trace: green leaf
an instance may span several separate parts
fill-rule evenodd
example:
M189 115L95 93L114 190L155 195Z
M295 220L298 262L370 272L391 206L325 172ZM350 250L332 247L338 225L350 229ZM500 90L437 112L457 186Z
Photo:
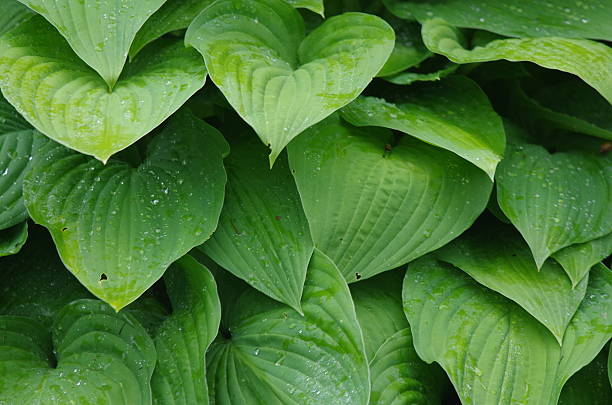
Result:
M108 305L96 300L79 300L67 305L56 317L52 330L52 348L48 330L35 321L27 318L8 316L0 316L0 341L4 342L0 350L0 403L48 404L53 405L68 404L91 405L106 404L129 405L150 403L151 397L149 382L155 365L156 354L152 341L136 320L125 314L116 314Z
M37 13L45 17L59 32L66 40L75 53L88 65L96 71L107 84L109 89L113 89L122 72L132 42L137 32L149 17L164 4L165 0L129 1L104 0L86 1L59 0L19 0Z
M407 71L383 78L391 83L398 85L408 85L415 82L426 81L437 81L442 79L453 73L458 69L460 65L452 63L448 63L443 67L430 73L425 73L413 71Z
M439 83L432 83L425 86L412 86L401 93L399 102L395 103L372 97L361 97L342 110L342 117L355 126L380 126L401 131L433 145L452 151L480 168L493 179L496 166L503 157L505 146L505 135L501 119L494 111L487 97L475 83L464 77L451 77Z
M1 36L28 18L31 17L32 13L27 7L23 5L17 0L3 0L2 5L0 5L0 36Z
M452 153L405 136L395 143L391 131L379 128L356 128L342 123L335 116L309 130L289 146L289 158L316 247L329 255L349 282L367 278L402 265L444 245L466 230L486 207L492 184L484 172Z
M610 352L608 356L608 376L610 383L611 387L612 385L612 344L610 347Z
M586 404L593 405L609 405L612 401L612 389L607 374L607 362L608 350L603 349L592 362L583 368L570 378L563 388L558 404L561 405L582 405Z
M609 22L609 14L612 4L611 0L591 0L587 1L561 0L550 1L532 0L524 0L513 2L507 2L496 0L383 0L387 7L401 17L407 18L411 16L421 21L435 17L439 17L458 27L473 28L485 30L508 36L523 37L546 37L555 36L571 38L587 38L612 40L612 28Z
M402 309L401 286L404 272L397 271L385 273L362 283L354 284L351 289L357 315L363 332L367 356L370 366L372 390L369 403L378 405L408 403L418 405L440 404L443 392L440 388L444 380L444 376L440 369L422 362L414 349L410 329Z
M0 231L20 224L29 217L23 202L22 183L25 172L30 168L33 157L45 142L45 138L32 129L6 100L0 93Z
M608 298L612 292L612 272L601 265L592 270L586 296L566 331L561 348L547 329L514 303L480 285L463 272L447 264L426 258L410 264L404 283L404 308L412 329L416 351L427 362L438 362L450 377L463 403L481 405L498 404L555 405L563 386L569 377L592 360L612 336L612 323L609 315L612 310L612 303Z
M312 11L324 17L324 0L283 0L291 5L296 8L304 8Z
M585 278L574 288L561 266L552 260L545 262L539 272L527 245L512 227L491 223L484 223L479 226L471 229L456 240L436 253L436 257L464 271L480 283L514 301L550 330L561 345L566 328L584 298L589 278Z
M145 160L137 167L131 167L123 161L113 159L106 165L53 143L44 148L24 182L24 192L28 209L33 219L48 228L52 235L65 265L91 292L118 310L134 300L159 279L170 264L207 239L216 227L221 209L226 178L222 160L229 150L220 133L183 110L173 117L163 131L149 143Z
M562 265L575 287L588 273L591 268L596 264L602 261L612 254L612 232L606 236L583 243L572 245L562 249L552 254L553 258Z
M299 13L281 0L219 0L202 12L190 26L186 36L186 43L197 48L203 55L211 78L242 118L253 127L263 142L271 148L270 160L272 164L287 144L307 128L322 120L357 97L381 69L391 53L394 42L394 32L386 22L376 16L358 13L349 13L330 18L304 38L304 23Z
M219 405L240 404L248 405L253 404L339 404L364 405L368 403L369 391L369 375L361 333L348 287L334 264L320 252L315 250L308 271L302 303L303 315L276 302L249 288L229 304L228 311L222 323L225 337L219 336L207 355L207 368L211 402Z
M132 44L129 52L130 60L134 58L146 45L166 34L170 32L187 28L200 12L214 2L214 0L166 0L162 7L151 16L137 33Z
M0 257L17 254L26 242L28 235L28 226L25 221L10 228L0 231Z
M158 329L154 339L158 357L158 362L151 382L154 404L208 404L208 393L206 380L205 355L207 349L217 334L219 327L221 311L215 282L209 270L189 256L185 256L170 267L164 278L173 309L172 315L165 320Z
M587 242L606 235L612 232L612 200L610 196L612 188L612 167L606 157L580 152L567 152L551 154L541 146L523 143L508 145L506 157L499 166L496 177L498 202L504 213L519 230L529 245L539 269L549 256L563 248L574 244Z
M239 142L232 146L232 153L225 163L228 174L228 183L225 202L217 229L209 241L200 248L217 263L265 294L292 307L301 313L300 302L308 265L314 248L306 217L303 210L298 192L284 155L279 158L274 168L270 170L265 159L266 148L250 136L246 141Z
M113 154L127 147L154 129L176 110L204 84L206 72L201 57L193 50L184 48L180 40L160 40L139 55L125 70L111 93L98 75L77 57L56 30L41 17L34 17L0 38L0 85L5 96L32 125L47 136L77 151L94 156L104 162Z
M378 72L377 77L385 77L397 74L413 66L417 66L423 61L433 55L424 45L421 36L420 25L400 20L396 22L393 19L391 22L396 34L396 40L394 50L380 72Z
M423 39L425 44L431 51L445 56L455 63L469 63L484 62L504 59L514 62L526 61L535 63L546 68L560 70L576 75L598 91L608 102L612 103L612 49L605 44L588 40L554 37L494 40L483 46L478 46L470 50L465 48L464 40L459 30L439 18L426 21L423 26Z

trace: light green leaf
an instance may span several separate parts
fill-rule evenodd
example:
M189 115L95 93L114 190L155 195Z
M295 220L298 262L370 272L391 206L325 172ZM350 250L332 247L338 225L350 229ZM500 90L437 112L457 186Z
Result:
M469 63L484 62L504 59L514 62L526 61L535 63L546 68L559 70L576 75L598 91L608 102L612 103L612 49L604 44L589 40L554 37L494 40L483 46L478 46L470 50L465 48L465 42L459 30L439 18L426 21L423 26L423 39L425 44L431 51L445 56L455 63Z
M608 298L612 292L612 272L601 265L592 270L586 296L566 331L561 348L547 329L516 304L480 285L463 272L447 264L425 258L410 264L404 283L404 308L411 326L416 350L420 357L427 362L436 361L445 369L464 404L487 405L494 404L555 405L565 381L593 359L612 335L612 303Z
M316 247L329 255L350 283L400 266L446 244L467 229L486 207L492 184L484 172L452 153L406 136L395 142L391 131L379 128L356 128L340 122L337 115L312 128L289 146L289 158Z
M324 17L324 0L283 0L292 5L292 6L296 8L304 8L312 11Z
M415 82L428 81L438 81L448 76L456 71L460 65L448 62L444 67L429 73L423 73L409 70L392 76L385 77L384 79L389 82L398 85L408 85Z
M401 286L404 272L396 271L386 273L362 283L354 284L351 289L356 311L364 336L366 351L370 366L372 391L369 404L384 405L394 405L408 403L416 405L425 405L440 404L443 393L442 387L445 377L438 367L428 365L420 360L415 352L408 323L402 309Z
M523 143L508 145L506 157L499 165L496 177L498 202L504 213L519 230L529 245L539 269L549 256L563 248L574 244L587 242L606 235L612 232L612 166L606 157L579 152L567 152L551 154L541 146Z
M348 287L334 264L320 252L315 250L308 271L302 303L303 316L251 289L247 290L230 303L222 323L225 338L220 335L207 354L207 369L211 402L219 405L242 404L246 405L257 404L282 405L338 404L363 405L368 404L369 390L369 373L363 345L363 340Z
M33 157L46 141L44 137L31 128L0 93L0 231L13 227L29 218L23 202L22 187L22 182L25 172L29 169Z
M208 404L208 393L206 380L205 355L207 349L217 334L219 327L221 311L215 282L210 271L187 255L172 265L164 277L167 290L174 311L158 328L154 338L158 359L151 383L153 394L153 403L161 405L169 404Z
M607 364L608 349L603 349L592 362L583 368L570 378L563 388L558 404L561 405L609 405L612 401L612 389L607 374L606 362Z
M342 110L342 116L353 125L362 126L380 126L401 131L433 145L452 151L480 168L493 179L496 166L503 157L505 146L505 135L502 120L494 111L487 97L477 84L464 77L451 77L439 83L432 83L425 86L412 86L401 93L398 97L399 101L395 103L372 97L361 97Z
M612 254L612 232L606 236L583 243L572 245L562 249L552 254L553 258L562 265L575 287L588 273L591 268L596 264L600 262Z
M38 130L53 139L77 151L94 156L104 162L113 154L132 144L155 128L174 112L192 95L203 86L206 73L201 57L193 50L184 48L179 40L161 40L150 47L126 67L119 81L111 93L101 78L75 55L57 31L41 17L34 17L0 38L0 85L7 100Z
M593 0L585 1L565 0L546 1L536 0L523 0L512 2L493 0L383 0L389 9L401 17L407 18L412 17L422 21L435 17L443 18L453 25L460 27L481 29L508 36L523 37L546 37L555 36L571 38L588 38L612 40L612 28L609 22L609 14L612 4L611 0Z
M164 4L165 0L127 1L105 0L18 0L47 19L59 32L66 40L75 53L88 65L96 71L107 84L109 89L113 89L122 72L132 42L137 32L149 17Z
M397 74L411 67L419 65L423 61L433 55L424 45L421 37L420 26L421 25L400 20L398 21L392 20L391 22L396 34L396 40L394 50L380 72L378 72L377 77L385 77Z
M214 0L166 0L162 7L151 16L137 33L132 44L129 52L130 60L148 44L167 33L182 29L186 29L200 12L214 2Z
M144 161L137 167L131 167L123 161L113 159L105 166L95 160L52 143L45 147L24 181L24 192L29 213L36 222L49 228L65 265L91 292L118 310L134 300L159 279L170 264L207 239L216 227L221 209L226 178L222 160L228 151L227 145L219 132L183 110L172 118L164 130L149 143Z
M322 120L357 97L381 69L391 53L394 42L394 32L386 22L376 16L358 13L349 13L330 18L304 38L304 23L299 13L281 0L219 0L200 14L189 27L186 37L186 43L197 48L203 55L212 80L222 91L230 103L245 121L254 128L261 140L271 148L271 165L288 143L307 128Z
M3 0L0 6L0 37L2 35L28 18L31 17L32 13L27 7L23 5L17 0Z
M232 153L225 163L228 174L228 183L225 203L222 211L218 228L209 240L200 248L217 263L265 294L292 307L301 313L300 302L308 265L314 248L306 217L303 210L298 192L284 155L279 158L274 168L270 170L266 161L266 148L250 136L246 141L238 142L232 146Z
M28 235L28 226L25 221L10 228L0 231L0 257L17 254L26 242Z
M32 319L10 316L0 316L0 339L3 343L0 350L0 403L11 404L15 403L59 405L69 404L90 405L106 404L129 405L150 403L151 395L149 382L155 365L156 355L152 340L134 318L124 314L116 314L108 305L96 300L79 300L69 304L56 316L51 336L46 328Z
M545 262L539 272L527 245L512 227L491 223L484 223L470 230L447 246L436 252L436 257L464 271L480 283L514 301L549 329L561 345L567 327L583 299L587 290L588 277L584 279L574 288L560 265L552 260Z

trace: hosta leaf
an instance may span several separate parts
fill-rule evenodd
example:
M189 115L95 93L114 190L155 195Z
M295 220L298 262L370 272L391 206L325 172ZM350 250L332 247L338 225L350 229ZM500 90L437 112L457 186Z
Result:
M585 278L574 288L560 265L552 260L545 262L539 272L535 264L531 253L519 234L511 227L496 225L492 223L486 223L474 228L436 253L436 257L457 267L464 271L481 284L513 300L550 330L561 345L566 328L584 298L589 278Z
M486 206L492 186L490 181L484 172L450 152L426 144L411 137L403 137L396 143L390 130L376 128L357 128L342 124L336 116L312 128L289 146L289 158L316 247L328 254L349 282L364 279L402 265L446 244L467 229Z
M300 311L300 302L308 265L314 248L308 225L294 180L289 169L285 155L281 157L271 171L266 160L266 148L255 139L248 138L232 147L232 153L225 163L228 174L228 183L225 203L222 211L218 228L210 240L202 246L202 250L220 265L265 294Z
M434 83L423 86L413 86L401 93L401 102L393 103L373 97L361 97L342 110L342 116L352 124L359 126L380 126L401 131L431 144L452 151L482 169L493 179L496 166L503 157L505 146L505 136L502 121L492 108L488 98L475 83L465 77L453 77L438 83Z
M51 144L44 148L24 182L27 207L33 219L49 229L64 263L89 290L118 310L134 300L156 281L170 264L207 239L216 227L223 200L223 195L226 178L221 159L227 154L227 145L218 131L184 111L175 115L168 125L148 146L146 157L138 167L131 167L123 161L113 159L105 166L94 159L71 151L57 144Z
M370 366L372 391L369 404L385 405L409 403L416 405L425 405L440 404L443 391L441 387L444 377L439 368L423 363L415 352L408 323L402 310L401 283L403 272L389 272L367 281L353 285L351 289L356 311L364 336L366 351Z
M581 152L567 152L551 154L541 146L528 144L509 145L506 157L498 167L497 176L497 196L499 204L505 214L521 233L529 245L539 269L550 255L565 247L578 243L583 243L609 234L612 230L612 166L606 157L593 155Z
M17 0L4 0L0 6L0 37L2 35L31 16L32 12Z
M465 48L461 33L443 20L437 18L426 21L423 26L423 39L426 46L432 51L443 55L456 63L471 63L491 61L505 59L514 62L526 61L535 63L546 68L560 70L576 75L598 91L607 101L612 103L612 49L606 45L595 41L555 37L493 40L484 46L478 46L470 50Z
M0 317L0 341L4 342L0 350L0 403L48 404L53 405L73 404L86 405L108 404L129 405L150 403L151 397L149 382L155 365L156 355L152 340L136 320L126 314L116 314L108 305L96 300L79 300L67 305L56 317L52 330L53 353L49 344L50 337L48 331L35 321L28 318L5 316ZM56 352L57 366L51 366L55 361L52 354Z
M608 349L603 349L592 362L583 368L570 378L563 388L558 404L561 405L581 405L585 404L594 405L609 405L612 401L612 389L607 374L607 363Z
M164 278L173 309L173 314L164 321L158 329L154 340L158 356L158 360L152 380L153 403L161 405L166 404L208 404L208 394L206 380L205 352L217 334L220 321L220 305L216 285L211 273L189 256L185 256L170 267Z
M612 254L612 232L606 236L583 243L572 245L562 249L552 254L552 257L561 264L572 281L573 285L577 285L595 264L600 262Z
M127 147L155 128L182 105L190 96L203 86L206 73L201 57L193 50L184 48L179 40L161 40L140 54L124 71L122 76L111 93L101 78L75 55L57 31L41 17L34 17L3 36L0 40L0 85L5 96L32 125L49 137L73 149L105 161L113 154Z
M0 94L0 231L14 226L23 222L28 216L23 200L22 189L22 181L25 173L31 165L30 161L45 142L45 138L32 129L6 100Z
M418 72L409 70L392 76L385 77L384 79L396 85L408 85L417 82L437 81L442 79L455 72L460 65L452 63L447 63L445 66L432 72L426 73Z
M363 340L348 287L334 264L320 252L315 250L308 271L302 303L303 315L276 302L251 289L238 296L228 309L222 327L231 337L221 337L212 345L207 357L208 380L212 403L221 405L238 404L248 405L253 404L340 404L363 405L368 404L369 388L369 374L363 346Z
M395 31L396 39L394 50L381 70L377 75L379 77L384 77L396 74L405 70L411 67L418 65L433 54L424 46L421 36L420 25L400 20L392 25Z
M546 37L555 36L573 38L588 38L612 40L612 28L609 23L608 13L612 5L611 0L592 0L588 1L560 0L551 1L531 0L523 0L515 2L506 2L495 0L383 0L388 7L402 18L412 16L420 20L425 20L436 16L447 20L450 24L460 27L481 29L509 36L524 37Z
M121 74L124 65L132 42L137 32L145 22L166 0L127 1L105 0L19 0L52 23L66 40L77 55L88 65L96 71L107 84L111 90Z
M299 8L303 8L307 9L324 16L324 0L283 0L290 4L294 7Z
M187 28L189 25L202 10L214 2L214 0L166 0L162 7L158 10L149 18L136 35L129 51L130 59L133 59L138 52L143 49L146 45L165 34L173 31Z
M547 329L513 302L481 286L462 271L442 262L426 258L410 264L404 283L404 307L413 332L415 348L424 361L440 363L450 377L463 403L479 405L498 404L555 405L563 385L568 378L593 359L612 335L612 323L609 315L612 303L608 298L612 292L612 271L602 266L595 267L591 272L587 294L567 330L561 348Z
M289 142L307 128L322 120L357 97L384 65L393 48L394 32L388 24L376 16L358 13L349 13L330 18L304 38L304 23L299 13L281 0L219 0L200 14L189 27L186 37L186 43L195 47L203 54L211 78L242 118L253 127L263 142L271 148L270 163L274 161Z
M612 385L612 344L610 347L610 351L608 357L608 376L610 383L611 387Z
M26 221L14 226L10 228L0 231L0 257L11 255L18 253L26 242L28 235L28 226Z

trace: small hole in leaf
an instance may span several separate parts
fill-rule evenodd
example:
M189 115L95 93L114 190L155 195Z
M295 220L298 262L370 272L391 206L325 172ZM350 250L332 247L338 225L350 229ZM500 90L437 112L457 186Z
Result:
M108 280L108 278L106 274L104 273L102 273L100 277L100 281L104 281Z
M63 229L62 227L62 232L66 232L68 229L68 227L64 227Z
M360 273L355 273L356 280L360 280L362 277Z

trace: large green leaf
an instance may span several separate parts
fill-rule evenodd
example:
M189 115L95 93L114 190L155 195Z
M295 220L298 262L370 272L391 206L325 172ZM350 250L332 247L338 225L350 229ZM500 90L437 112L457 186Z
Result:
M127 147L155 128L182 105L187 99L203 86L206 73L201 57L194 50L185 48L179 40L161 40L144 51L124 71L120 80L111 93L101 78L74 54L64 39L41 17L34 17L0 38L0 85L5 96L32 125L47 136L73 149L105 161L113 154Z
M592 270L586 296L566 331L561 348L547 329L513 302L480 285L466 274L448 264L425 258L410 264L404 283L404 307L413 332L415 347L421 358L428 362L436 361L446 370L464 404L488 405L493 404L555 405L564 384L573 374L592 360L612 336L612 301L608 298L612 292L612 272L601 265Z
M114 158L105 166L94 159L71 151L53 142L45 147L24 181L26 204L33 219L49 229L64 263L89 290L118 310L130 303L161 277L167 267L194 247L204 242L216 228L222 204L226 177L222 162L228 147L220 133L184 110L174 116L162 132L153 138L148 146L146 158L138 167L131 167L125 162Z
M330 18L304 38L304 24L299 12L281 0L219 0L202 12L190 26L186 36L186 43L195 47L203 54L211 78L242 118L253 127L263 142L271 148L270 163L274 161L289 142L307 128L322 120L357 97L384 65L393 48L394 32L386 22L376 16L358 13L349 13Z
M583 243L606 235L612 232L612 169L609 158L581 152L566 152L551 154L541 146L521 143L509 145L505 159L499 165L496 177L497 181L497 198L500 206L504 213L519 230L529 245L539 269L550 255L565 247L578 243Z
M481 284L513 300L550 330L561 345L566 328L584 298L589 278L585 278L574 288L560 265L552 260L545 262L539 272L527 245L512 227L499 225L492 223L484 223L479 226L471 229L459 238L436 253L436 257L457 267L464 271Z
M526 61L535 63L546 68L559 70L574 74L579 77L602 94L612 104L612 48L602 43L588 40L553 37L514 39L501 39L492 41L483 46L478 46L470 50L465 48L465 41L460 31L443 20L437 18L426 21L423 26L423 39L425 44L431 51L444 55L454 62L459 63L471 63L491 61L505 59L513 62Z
M572 245L562 249L552 254L552 257L561 264L572 281L573 285L577 285L595 264L600 262L612 254L612 233L605 236L583 243Z
M153 343L143 327L133 318L125 314L116 314L108 305L96 300L80 300L71 303L64 307L56 317L52 329L52 342L48 330L32 319L12 316L0 316L0 376L0 403L11 404L17 403L59 405L69 404L90 405L108 404L129 405L151 403L150 379L155 365L156 355Z
M395 143L391 131L379 128L357 128L341 123L336 115L312 128L289 146L289 158L316 247L331 257L349 282L364 279L402 265L444 245L466 230L486 207L492 184L484 172L452 153L405 136Z
M208 404L205 355L207 349L217 334L219 327L221 311L216 285L211 272L189 256L185 256L170 267L164 278L168 293L174 312L157 329L154 340L158 356L158 362L151 382L153 394L153 403L161 405L190 404Z
M45 142L45 138L32 129L6 100L0 94L0 231L15 226L29 217L23 202L22 187L22 182L25 172L30 168L33 157Z
M334 264L320 252L315 250L308 271L302 303L303 315L266 297L250 288L230 302L222 324L226 336L219 336L207 355L208 380L212 403L220 405L299 404L338 404L363 405L368 404L369 388L369 374L361 333L348 287Z
M558 404L561 405L609 405L612 401L612 389L608 378L607 365L608 350L603 349L592 362L583 368L570 378L563 388Z
M609 13L612 8L612 0L592 0L586 1L564 0L545 1L539 0L523 0L512 2L493 0L383 0L386 5L396 14L402 17L415 17L421 21L436 17L440 17L459 27L482 29L508 36L525 37L547 37L554 36L574 38L588 38L612 40L612 28L609 22Z
M222 211L218 228L209 241L202 246L202 250L220 265L265 294L289 305L300 312L300 302L308 265L314 248L307 221L294 180L289 169L286 157L282 156L271 171L265 158L267 149L251 136L246 141L238 142L232 146L232 152L227 161L228 183L225 203Z
M442 389L444 377L439 368L427 364L420 360L414 349L410 329L402 309L401 287L403 272L389 272L362 283L354 284L351 289L357 315L363 332L367 356L369 360L372 386L370 400L370 404L383 405L396 405L408 403L416 405L429 405L440 404L443 393Z
M20 224L18 224L10 228L0 231L0 257L11 255L18 253L26 242L28 235L28 225L25 221Z
M88 65L96 71L107 84L111 90L119 78L127 58L131 44L137 32L145 22L166 0L125 1L109 0L19 0L33 10L45 17L59 32L67 41L76 54Z
M412 86L400 94L398 103L392 103L373 97L360 97L342 110L342 116L352 124L359 126L380 126L401 131L429 143L452 151L482 169L493 179L496 166L503 157L505 146L505 136L502 121L492 108L487 97L475 83L464 77L452 77L441 82L420 86Z
M32 15L31 11L17 0L3 0L0 6L0 36L1 36L8 31L28 18Z

